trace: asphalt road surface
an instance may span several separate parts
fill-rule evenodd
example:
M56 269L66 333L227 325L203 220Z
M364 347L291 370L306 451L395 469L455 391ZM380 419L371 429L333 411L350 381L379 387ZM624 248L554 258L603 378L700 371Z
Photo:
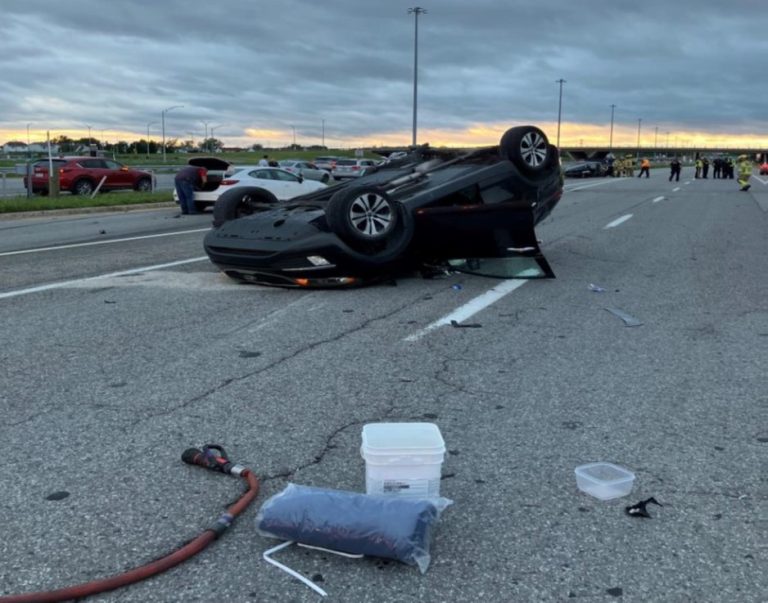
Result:
M0 439L5 447L0 472L0 595L53 589L116 574L164 555L206 529L243 490L239 480L181 463L182 450L215 442L261 477L259 498L222 538L193 559L155 578L93 599L108 602L317 601L320 596L260 558L276 541L259 536L253 522L260 505L289 482L364 492L361 428L370 421L428 421L438 425L449 448L442 469L441 494L453 500L437 526L428 573L392 561L353 560L293 547L278 558L325 589L332 601L366 602L543 601L766 601L767 586L768 333L768 184L755 177L747 194L731 180L691 180L689 169L679 183L670 183L661 171L648 178L569 181L563 201L536 231L558 278L521 283L454 274L443 279L402 278L395 285L340 291L281 290L232 283L209 263L200 245L211 216L176 217L173 209L0 221L0 310L2 314ZM611 461L637 474L630 496L603 502L577 490L573 468L591 461ZM652 496L662 503L647 519L626 516L624 507ZM643 323L632 328L607 307ZM496 301L481 296L493 289Z

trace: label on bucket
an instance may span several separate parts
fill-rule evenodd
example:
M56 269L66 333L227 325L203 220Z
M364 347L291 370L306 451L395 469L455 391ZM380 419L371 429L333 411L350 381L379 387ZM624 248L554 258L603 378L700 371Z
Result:
M388 479L384 480L372 480L369 489L369 493L380 493L388 495L399 495L413 497L427 498L439 496L439 480L413 479Z

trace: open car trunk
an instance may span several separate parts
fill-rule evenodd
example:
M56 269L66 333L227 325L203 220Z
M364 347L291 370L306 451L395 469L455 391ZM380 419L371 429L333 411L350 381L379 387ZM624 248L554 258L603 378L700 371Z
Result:
M197 167L203 167L208 170L207 183L198 190L209 192L216 190L219 186L221 182L227 175L233 167L230 162L214 157L196 157L189 160L187 164Z

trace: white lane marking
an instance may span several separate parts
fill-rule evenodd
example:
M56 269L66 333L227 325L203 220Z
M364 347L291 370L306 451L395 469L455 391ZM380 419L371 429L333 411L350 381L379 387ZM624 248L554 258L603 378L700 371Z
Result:
M591 184L581 185L573 185L573 188L568 188L568 184L564 186L565 192L579 190L604 185L613 182L620 181L620 178L610 178L610 179L595 183Z
M691 183L691 181L687 181L683 183L686 185L690 185Z
M605 229L613 228L625 222L633 217L633 214L626 214L604 226L604 230Z
M32 253L91 246L125 242L162 237L169 236L173 236L207 231L211 229L208 228L190 230L139 236L90 242L29 249L16 251L4 252L0 252L0 257Z
M752 177L760 182L764 185L768 185L768 179L764 179L759 177L755 175L752 175Z
M660 196L653 199L652 202L655 203L659 202L665 199L665 197L664 196Z
M673 189L673 192L677 192L681 190L681 188L679 187L677 187Z
M403 341L413 342L417 341L430 332L442 326L449 325L453 321L460 323L466 320L526 283L527 279L510 279L503 282L470 301L424 328L406 337Z
M140 273L153 270L158 270L170 267L208 260L208 256L194 258L167 263L137 268L74 280L48 284L39 286L0 293L0 299L4 299L39 292L55 289L75 286L97 280Z

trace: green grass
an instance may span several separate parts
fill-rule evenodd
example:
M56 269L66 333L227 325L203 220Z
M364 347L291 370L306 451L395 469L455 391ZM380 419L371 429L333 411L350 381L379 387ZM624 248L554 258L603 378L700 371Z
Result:
M270 158L279 161L283 159L297 159L312 160L316 157L328 155L342 157L354 157L354 150L331 150L324 151L261 150L253 152L221 153L212 154L208 153L170 153L166 155L166 165L162 160L162 155L157 154L147 157L143 154L116 155L115 160L127 165L143 165L176 167L187 164L188 160L194 157L214 156L223 160L242 165L255 165L264 154L268 154ZM26 156L15 159L0 159L0 168L12 168L19 164L25 163ZM365 158L380 159L378 155L366 153ZM35 158L42 160L46 157ZM111 158L111 153L106 153Z
M151 193L129 192L120 192L99 194L93 199L70 194L66 194L56 198L36 196L28 199L26 196L5 198L0 198L0 214L7 213L61 209L102 207L168 202L173 200L171 190Z

